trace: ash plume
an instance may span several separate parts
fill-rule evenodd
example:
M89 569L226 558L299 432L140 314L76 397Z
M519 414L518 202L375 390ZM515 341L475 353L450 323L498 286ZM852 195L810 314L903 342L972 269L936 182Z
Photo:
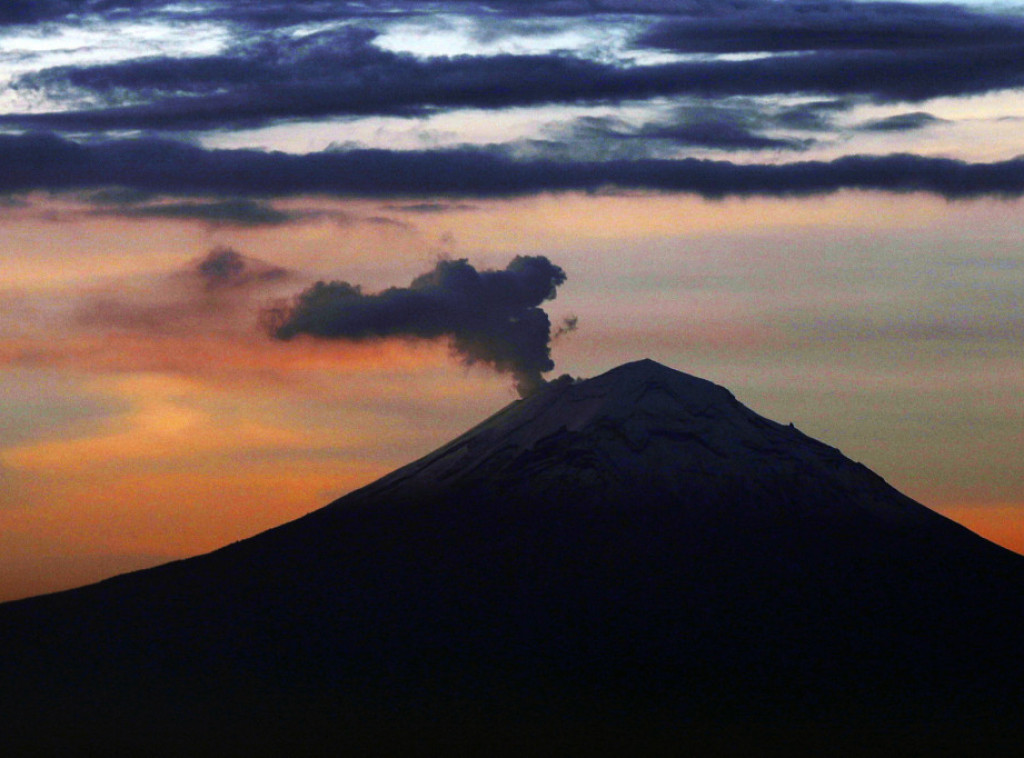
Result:
M78 326L152 334L187 334L240 327L244 317L246 328L251 328L251 316L258 303L278 293L277 287L287 285L294 275L290 270L241 253L229 247L216 247L179 269L147 278L120 281L95 287L73 306L73 320Z
M550 356L551 322L539 304L555 297L557 287L567 279L564 271L543 256L518 256L503 270L478 270L464 259L439 261L434 269L414 279L408 287L393 287L372 295L363 292L360 286L341 281L318 282L295 297L291 303L264 311L263 322L271 336L284 341L303 334L321 338L356 341L394 337L417 339L449 338L452 351L467 364L482 362L513 376L519 394L525 397L546 384L541 374L555 368Z

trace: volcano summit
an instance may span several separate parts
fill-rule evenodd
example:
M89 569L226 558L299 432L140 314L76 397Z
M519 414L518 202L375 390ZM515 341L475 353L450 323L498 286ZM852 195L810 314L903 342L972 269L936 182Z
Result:
M499 751L565 754L597 749L625 754L763 754L774 748L847 756L922 750L992 754L1017 747L1024 708L1024 561L905 497L839 451L744 408L726 389L648 361L638 361L586 381L557 380L417 462L296 521L209 554L70 591L0 606L2 740L37 754L68 754L70 749L165 754L493 754Z

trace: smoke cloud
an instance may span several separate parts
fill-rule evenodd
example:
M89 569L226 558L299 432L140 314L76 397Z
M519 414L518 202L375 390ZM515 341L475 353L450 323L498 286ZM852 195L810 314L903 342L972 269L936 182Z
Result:
M243 255L230 248L224 247L217 247L208 252L208 254L195 264L194 273L203 281L206 291L229 287L241 287L260 282L269 282L286 278L289 274L288 270Z
M74 308L74 321L79 326L153 335L194 334L243 328L251 329L251 319L258 302L279 293L278 286L287 286L293 275L288 269L242 254L228 247L216 247L181 269L144 279L122 280L93 289Z
M477 270L464 259L439 261L433 270L415 278L407 288L394 287L375 294L365 294L359 286L342 281L318 282L298 295L290 304L265 311L264 324L273 338L287 340L302 334L323 338L356 341L396 337L419 339L449 338L453 352L469 365L480 361L514 377L517 390L523 398L546 384L541 374L555 368L550 356L551 322L539 304L555 297L557 287L567 279L564 271L543 256L518 256L503 270Z

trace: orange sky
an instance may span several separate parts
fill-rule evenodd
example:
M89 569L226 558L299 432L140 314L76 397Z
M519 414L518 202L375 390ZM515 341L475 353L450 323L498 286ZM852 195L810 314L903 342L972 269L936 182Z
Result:
M845 193L813 200L701 200L684 196L567 195L466 203L426 213L386 203L298 198L276 206L309 211L304 222L254 229L166 220L116 220L87 215L74 197L29 197L30 205L0 210L5 249L0 305L0 600L63 588L132 568L202 552L294 518L433 449L514 399L510 381L483 366L463 367L443 343L270 341L256 327L258 308L323 276L358 283L368 291L407 283L443 255L466 257L479 268L505 266L514 255L546 255L569 274L556 299L544 306L554 322L574 313L580 328L555 342L556 373L590 376L625 361L647 357L725 385L756 412L802 429L882 474L894 487L999 542L1024 553L1024 511L1022 309L1024 213L1020 202L984 201L953 203L928 197ZM222 292L203 291L188 275L198 259L219 245L290 272L288 279Z

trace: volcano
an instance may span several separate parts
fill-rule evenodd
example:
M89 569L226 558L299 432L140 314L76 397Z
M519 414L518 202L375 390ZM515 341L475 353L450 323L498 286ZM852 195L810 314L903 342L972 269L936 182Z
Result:
M922 751L983 755L1018 750L1024 709L1024 559L985 540L897 492L870 470L795 429L758 416L724 388L645 359L585 381L557 380L425 457L307 516L210 554L114 578L85 588L0 605L0 742L23 754L268 755L543 754L784 754L873 755Z

